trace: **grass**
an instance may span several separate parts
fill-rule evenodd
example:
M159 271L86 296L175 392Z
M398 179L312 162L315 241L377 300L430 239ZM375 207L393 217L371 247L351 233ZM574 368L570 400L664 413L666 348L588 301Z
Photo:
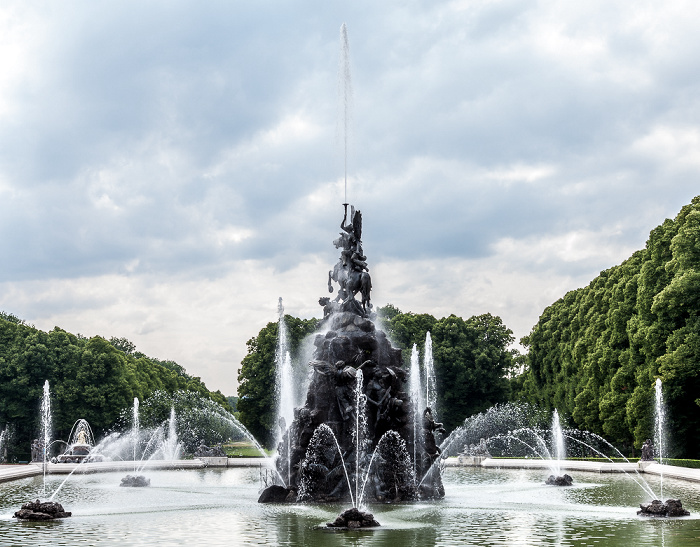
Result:
M626 463L628 460L631 463L636 463L638 458L631 457L627 460L617 457L608 459L609 458L589 457L569 457L564 460L573 461L588 461L604 463L608 463L612 462L617 463ZM690 459L678 459L664 458L663 463L667 465L690 468L696 468L700 469L700 460ZM500 457L495 457L492 459L526 459L524 458ZM540 459L538 458L526 458L529 459Z
M241 441L239 442L234 442L222 445L223 448L228 457L236 458L240 458L263 457L258 450L252 443L245 441ZM267 456L271 455L272 451L265 450Z
M667 465L690 468L696 468L700 469L700 460L690 459L664 459L663 463Z

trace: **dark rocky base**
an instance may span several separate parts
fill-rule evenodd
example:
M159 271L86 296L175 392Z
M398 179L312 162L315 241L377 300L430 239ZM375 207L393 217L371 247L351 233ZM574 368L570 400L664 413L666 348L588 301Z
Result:
M30 502L22 505L21 510L14 513L13 517L22 520L51 520L55 519L69 517L73 514L70 512L66 512L61 504L54 502L40 502L40 500L36 500L35 502Z
M121 479L120 487L145 487L150 486L150 480L143 476L134 476L128 475Z
M563 474L565 475L556 477L553 475L549 476L545 483L546 485L563 486L570 486L574 483L572 477L567 474Z
M263 490L258 500L258 503L295 503L297 500L297 493L294 489L288 488L278 485L271 485Z
M681 501L676 499L669 499L664 503L660 500L654 500L649 503L640 504L641 510L637 512L637 515L655 517L675 517L688 516L691 514L682 507Z
M345 511L338 516L335 521L331 523L327 523L327 527L346 529L355 529L377 527L381 526L374 518L372 514L368 512L363 512L356 508L352 508Z

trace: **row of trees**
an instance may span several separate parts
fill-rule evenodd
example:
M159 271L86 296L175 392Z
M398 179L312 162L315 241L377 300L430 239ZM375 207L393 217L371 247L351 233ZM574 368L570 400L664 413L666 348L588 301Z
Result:
M700 197L696 197L674 220L667 220L651 232L645 248L635 253L620 265L604 271L586 287L571 292L544 310L538 322L521 342L528 350L526 371L519 380L517 394L530 402L558 409L577 426L603 435L614 442L639 447L653 432L654 400L654 385L657 378L662 379L669 429L669 447L672 455L679 457L696 457L700 452L700 270Z
M39 330L10 314L0 312L0 431L6 427L13 431L13 448L7 456L11 459L26 459L32 438L37 437L39 429L39 405L42 398L44 384L47 379L51 387L53 423L56 438L66 438L76 419L83 418L88 420L96 434L102 434L117 422L123 409L131 407L135 396L142 400L157 391L172 393L179 390L191 391L229 408L225 397L219 392L210 392L199 378L190 376L177 363L150 358L141 353L127 340L114 338L110 341L98 336L89 339L69 333L57 327L49 333Z
M382 326L397 347L402 348L407 370L412 346L416 344L422 353L427 331L431 332L437 381L439 418L449 430L457 426L469 415L482 411L496 403L508 400L511 392L509 379L518 361L518 351L508 349L514 340L511 332L498 317L487 314L472 317L466 320L453 315L439 320L428 314L403 313L392 305L377 309ZM278 323L270 323L256 336L247 342L248 352L239 371L238 409L240 420L255 437L268 446L272 443L275 431L275 357ZM285 315L293 358L300 359L299 351L304 338L315 331L318 319L304 320Z
M517 350L509 349L514 340L512 331L505 326L500 317L486 314L471 317L466 320L454 315L438 319L429 314L404 313L391 305L378 309L378 315L385 330L394 344L403 350L403 358L408 369L411 350L415 343L423 356L427 331L431 333L438 399L438 415L448 432L459 426L468 416L481 412L495 404L509 400L511 396L511 379L521 358Z

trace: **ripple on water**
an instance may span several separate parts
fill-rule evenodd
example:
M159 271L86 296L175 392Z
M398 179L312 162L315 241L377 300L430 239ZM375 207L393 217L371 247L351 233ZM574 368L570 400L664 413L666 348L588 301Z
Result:
M323 525L347 507L339 505L258 505L258 469L201 470L197 471L150 471L151 488L120 488L121 473L70 477L57 500L76 516L58 522L40 523L17 522L10 516L22 503L40 496L43 488L40 477L0 485L0 545L55 546L194 545L269 545L378 546L491 545L495 546L586 545L662 545L666 547L696 544L700 535L700 491L690 484L664 480L664 492L681 498L694 515L689 519L655 521L636 517L637 504L646 500L643 491L629 479L621 476L574 473L575 487L561 488L543 486L544 476L540 471L447 469L444 477L447 494L444 500L402 505L373 505L369 507L382 526L380 530L336 533L323 530ZM59 485L63 477L49 477L48 490Z

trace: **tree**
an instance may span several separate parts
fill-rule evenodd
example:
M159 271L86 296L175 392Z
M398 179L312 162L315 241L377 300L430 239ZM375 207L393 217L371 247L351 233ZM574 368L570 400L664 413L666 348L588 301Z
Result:
M243 358L238 374L239 387L237 408L240 421L262 445L272 449L277 425L275 421L277 409L275 388L276 383L275 355L277 344L278 323L268 323L256 336L247 341L247 355ZM298 357L299 348L304 338L315 330L318 320L314 319L305 320L286 315L284 317L289 338L290 350L293 359Z
M601 272L588 286L571 292L547 308L522 344L528 348L526 371L519 381L520 397L570 416L576 426L607 436L617 444L640 448L644 440L653 434L654 386L658 377L662 380L671 442L667 456L694 457L700 450L700 439L695 433L700 427L700 416L696 395L700 387L700 196L682 209L674 220L667 220L651 232L645 248L636 252L620 265Z
M427 332L431 332L433 344L433 354L438 392L438 415L448 431L460 425L466 417L484 410L494 404L508 400L510 390L509 377L513 374L519 352L508 349L514 340L511 330L504 326L499 317L488 314L472 317L466 321L454 315L439 320L428 314L404 313L390 304L377 310L390 340L403 350L404 361L408 369L411 350L414 344L423 352Z
M177 363L152 359L136 351L134 346L126 339L113 339L109 342L101 337L86 338L69 333L57 327L46 333L3 311L0 315L0 430L9 424L16 432L10 451L10 460L27 459L32 438L37 437L39 432L39 405L43 395L43 383L49 380L52 406L54 438L65 440L76 419L87 419L98 436L115 425L124 409L132 407L134 396L142 400L157 390L174 391L183 390L194 392L231 410L221 392L210 392L199 378L189 376Z

